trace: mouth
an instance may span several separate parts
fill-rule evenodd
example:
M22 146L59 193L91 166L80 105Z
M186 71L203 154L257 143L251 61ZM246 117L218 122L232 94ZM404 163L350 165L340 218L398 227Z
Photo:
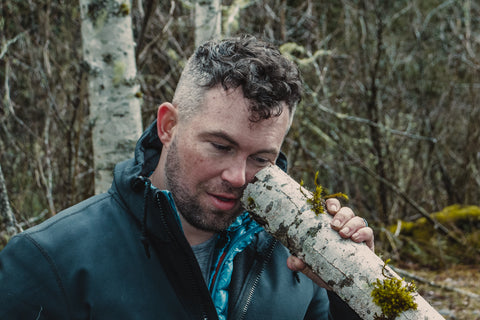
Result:
M239 201L239 197L237 197L231 194L210 194L209 192L208 196L209 195L211 199L213 204L217 209L225 211L231 210L237 205Z

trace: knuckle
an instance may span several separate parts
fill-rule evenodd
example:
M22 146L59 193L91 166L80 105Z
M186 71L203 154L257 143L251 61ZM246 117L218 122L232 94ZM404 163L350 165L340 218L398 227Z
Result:
M347 207L342 207L339 212L339 214L340 214L346 218L351 219L356 216L355 215L353 211L353 210Z

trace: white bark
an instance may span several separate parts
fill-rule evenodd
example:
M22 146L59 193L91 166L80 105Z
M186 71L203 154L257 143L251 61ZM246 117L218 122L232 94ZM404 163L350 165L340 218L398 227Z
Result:
M221 33L221 0L197 0L195 4L195 43L196 47L197 47L204 42L211 39L220 37Z
M142 131L141 113L140 88L136 79L136 70L132 24L130 12L131 5L129 0L80 0L82 20L82 33L84 61L89 71L88 91L89 97L95 172L95 192L99 193L107 191L111 184L114 165L118 162L130 158L133 154L135 143Z
M373 301L371 294L373 288L372 284L378 279L382 280L386 278L382 273L385 263L364 244L356 243L348 239L344 239L334 230L330 226L331 216L327 214L316 215L307 204L305 195L300 191L301 186L275 165L262 170L257 174L254 182L248 185L242 198L242 202L256 220L271 234L278 239L294 254L299 257L353 309L363 319L374 319L375 314L382 315L381 309ZM444 319L441 315L435 310L419 295L415 293L415 301L418 305L417 310L409 310L400 314L396 319L409 320L416 319L421 320ZM392 269L387 266L384 271L386 276L400 278ZM309 191L302 189L305 194L312 195Z

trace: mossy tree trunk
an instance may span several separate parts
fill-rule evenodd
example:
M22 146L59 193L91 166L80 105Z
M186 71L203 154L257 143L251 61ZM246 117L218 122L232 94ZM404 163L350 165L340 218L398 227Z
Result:
M130 12L131 5L129 0L80 0L82 23L82 33L84 61L89 73L88 89L89 97L95 172L95 193L105 192L110 186L112 179L112 174L115 163L130 158L133 154L135 143L142 131L141 112L141 93L136 78L136 69L131 17Z
M384 315L382 308L374 303L371 295L374 288L373 284L378 280L383 281L387 279L402 279L364 244L356 243L348 239L344 239L330 227L331 216L327 214L316 214L310 208L307 199L311 197L311 193L302 187L276 166L272 166L262 170L257 174L254 182L248 185L242 198L242 203L257 221L271 234L285 245L292 253L300 258L353 309L363 319L373 319L377 316ZM444 319L419 295L415 293L410 296L417 305L417 310L411 309L401 312L396 319ZM408 286L407 282L401 281L402 287Z

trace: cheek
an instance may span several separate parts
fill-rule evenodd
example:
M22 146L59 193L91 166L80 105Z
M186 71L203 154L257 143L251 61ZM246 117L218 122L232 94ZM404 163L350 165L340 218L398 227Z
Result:
M215 163L215 159L207 156L198 150L198 148L193 147L189 148L185 148L183 153L184 157L181 161L183 162L181 165L185 176L184 178L194 184L202 184L218 175L218 164Z
M262 168L253 168L255 169L247 170L246 175L246 182L247 184L252 182L254 180L255 176Z

